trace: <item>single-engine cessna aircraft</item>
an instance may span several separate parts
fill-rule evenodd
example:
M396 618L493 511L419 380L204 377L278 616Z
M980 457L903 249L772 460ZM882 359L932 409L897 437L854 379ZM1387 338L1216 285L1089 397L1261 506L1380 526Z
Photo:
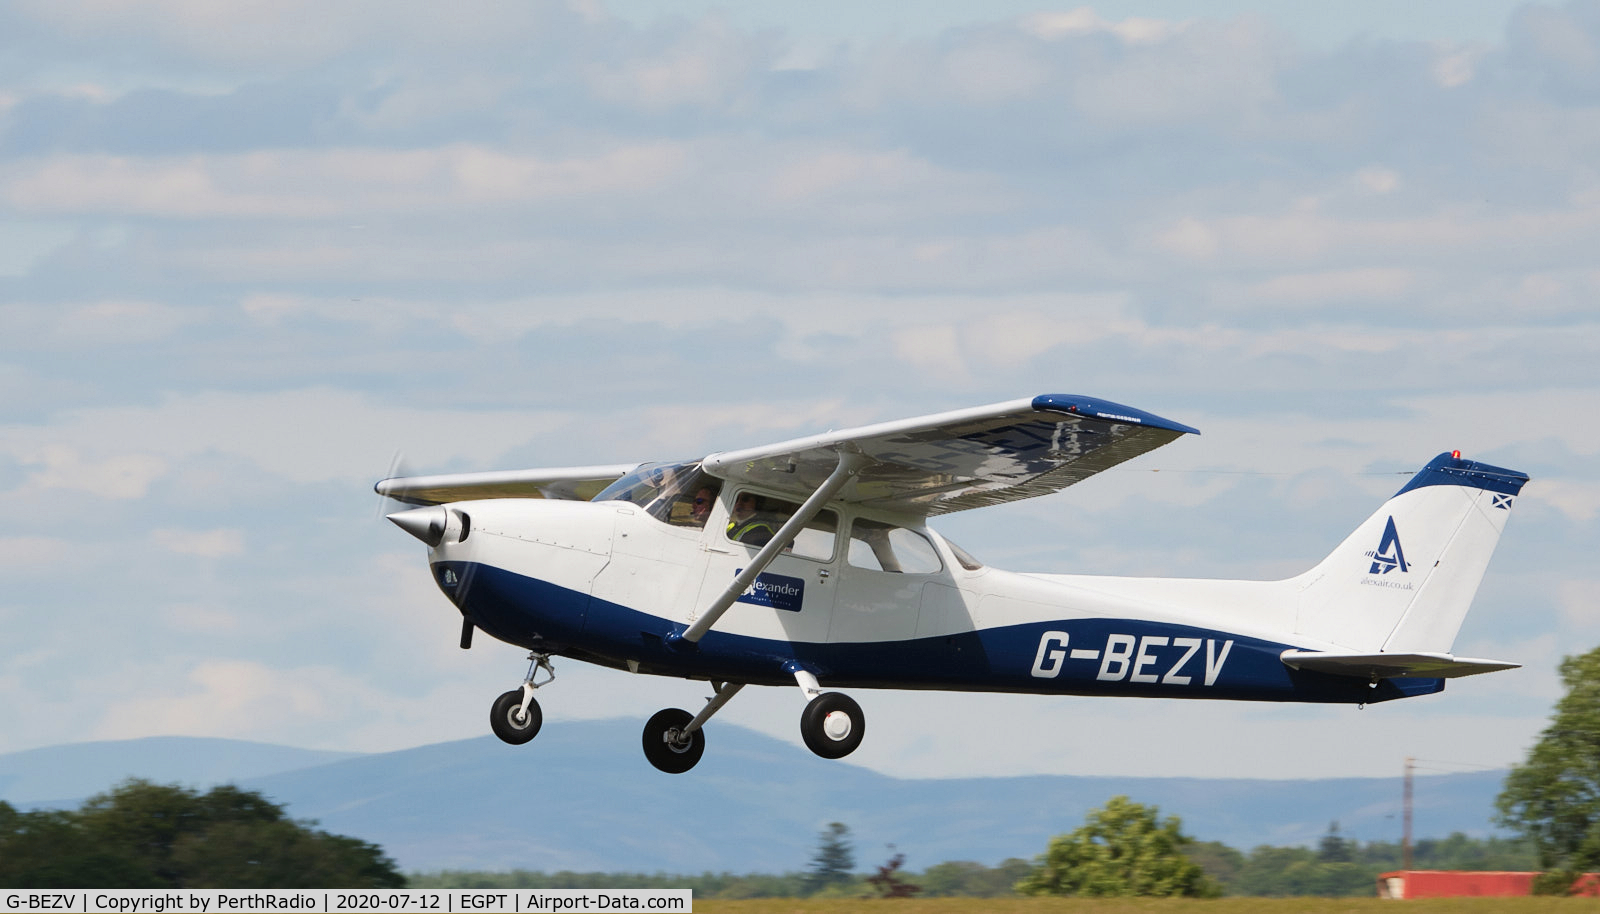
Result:
M986 566L926 526L929 517L1052 493L1197 430L1137 409L1086 396L1043 396L835 432L681 462L389 478L375 485L379 494L416 506L388 518L427 545L433 578L462 615L461 644L469 648L474 629L531 651L527 677L492 703L491 729L509 744L532 740L543 722L533 691L555 677L549 658L560 656L640 673L710 681L714 694L697 713L668 708L650 718L643 731L643 753L662 772L692 769L705 750L704 724L745 685L797 685L808 700L801 718L802 739L820 757L842 758L861 744L866 724L858 703L835 689L885 688L1314 702L1367 703L1440 692L1448 678L1513 668L1516 663L1456 657L1449 652L1526 475L1444 453L1429 463L1319 564L1295 578L1269 582L1011 573Z

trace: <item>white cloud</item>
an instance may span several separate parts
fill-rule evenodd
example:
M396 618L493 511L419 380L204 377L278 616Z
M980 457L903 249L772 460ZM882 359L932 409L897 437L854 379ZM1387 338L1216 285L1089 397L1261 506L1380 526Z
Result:
M241 554L244 550L244 532L239 529L219 529L199 531L158 528L151 531L152 539L161 547L177 554L209 558L217 558Z
M1131 17L1118 21L1107 20L1098 15L1092 7L1085 6L1064 12L1040 12L1024 17L1020 23L1022 29L1047 41L1100 33L1110 33L1129 43L1151 43L1165 40L1184 29L1189 23L1142 17Z
M553 198L644 192L671 178L684 165L685 151L671 142L617 147L588 158L549 159L468 145L409 151L372 149L292 150L226 155L139 158L99 155L59 156L14 164L0 182L0 196L17 212L39 214L120 214L192 219L231 217L314 219L345 218L364 213L408 213L446 209L507 208Z
M253 394L203 393L168 397L158 406L106 407L69 411L46 426L10 425L0 450L28 463L46 465L28 478L30 486L78 489L113 498L138 498L176 460L207 454L223 454L240 458L297 483L373 478L387 465L398 445L423 465L441 465L454 460L481 461L573 421L574 414L539 410L468 411L415 409L381 406L356 393L325 388ZM139 452L94 458L82 455L103 448L107 440Z
M43 467L29 474L25 486L32 489L62 489L85 492L105 498L118 499L142 498L153 483L167 472L168 464L162 457L148 453L126 453L88 459L73 445L48 441L41 446L25 446L10 452L23 464Z
M1375 194L1391 194L1401 187L1402 183L1401 177L1395 170L1381 166L1374 165L1361 169L1354 177L1355 182L1361 187Z
M905 328L894 333L893 340L894 351L901 360L928 371L946 374L959 382L970 377L954 326L934 324L927 326Z
M942 56L940 75L952 96L970 104L991 104L1031 95L1049 84L1053 74L1050 65L1038 56L1029 42L1017 40L1008 36L995 36L954 48Z
M1600 512L1600 483L1574 478L1558 478L1546 480L1536 480L1527 487L1527 494L1550 505L1572 520L1582 522L1592 521Z
M654 112L663 112L682 106L721 108L741 103L746 76L763 68L772 55L759 41L734 33L722 19L714 17L697 22L686 31L672 37L666 46L652 49L640 48L641 53L619 60L593 60L582 67L583 77L601 99Z
M280 670L249 660L204 660L189 668L180 685L110 697L90 731L98 739L133 738L155 734L221 736L256 740L286 731L315 732L334 729L350 720L350 707L376 708L384 702L382 694L358 678L334 669L311 667Z
M1415 284L1415 277L1411 270L1400 268L1373 268L1283 274L1250 287L1247 293L1254 301L1281 304L1317 303L1347 301L1399 301L1411 293Z
M30 346L48 349L124 346L168 339L185 328L208 320L209 316L198 309L184 309L160 302L110 299L80 303L48 304L13 303L4 306L4 313L9 331L27 340Z
M302 68L383 47L399 55L432 61L463 55L495 54L537 43L558 22L569 19L567 3L513 3L485 0L458 3L446 10L434 4L410 0L355 0L332 7L306 0L244 0L222 7L199 0L72 0L21 0L12 5L46 35L78 47L96 48L107 44L141 51L172 66L181 65L225 73Z
M59 566L72 554L73 547L70 541L56 537L26 535L0 537L0 566L25 571L33 570L50 575L52 566Z
M1431 69L1431 74L1438 85L1447 89L1454 89L1468 84L1475 78L1479 66L1486 53L1486 49L1479 47L1462 48L1444 44L1436 49Z
M1252 125L1260 119L1259 110L1279 98L1276 79L1280 54L1275 39L1258 20L1241 20L1224 25L1209 23L1184 30L1175 38L1153 47L1134 47L1124 56L1073 81L1070 97L1076 109L1099 122L1121 126L1219 121L1232 125Z
M202 632L212 634L231 634L240 630L242 626L238 614L226 608L207 604L179 603L163 607L159 614L169 628L185 632ZM154 736L159 731L151 731Z

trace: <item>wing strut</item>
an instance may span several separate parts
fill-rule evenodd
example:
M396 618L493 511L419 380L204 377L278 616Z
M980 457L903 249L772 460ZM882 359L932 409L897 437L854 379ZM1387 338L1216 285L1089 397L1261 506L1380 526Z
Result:
M758 576L806 524L810 522L845 484L871 461L863 454L839 449L837 466L827 479L778 530L771 539L729 585L684 632L668 634L667 642L697 642L755 581Z

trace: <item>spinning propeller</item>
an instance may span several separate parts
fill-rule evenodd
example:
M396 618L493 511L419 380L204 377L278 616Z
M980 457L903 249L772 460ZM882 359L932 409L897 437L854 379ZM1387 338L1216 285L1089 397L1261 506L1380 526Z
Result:
M441 545L448 532L460 540L465 540L470 529L470 521L466 515L436 504L419 506L387 494L381 483L391 480L409 477L402 452L396 451L390 462L388 473L374 488L380 494L377 515L384 517L431 548ZM464 610L459 644L462 649L470 649L475 626ZM470 574L455 583L453 598L459 607L463 602L470 584Z

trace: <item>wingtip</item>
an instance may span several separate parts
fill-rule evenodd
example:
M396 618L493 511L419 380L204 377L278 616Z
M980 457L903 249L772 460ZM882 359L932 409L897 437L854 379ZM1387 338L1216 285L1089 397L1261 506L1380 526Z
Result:
M1191 426L1133 407L1107 400L1079 395L1055 394L1044 394L1033 398L1032 405L1033 409L1091 416L1095 418L1169 430L1185 434L1200 434L1199 430Z

